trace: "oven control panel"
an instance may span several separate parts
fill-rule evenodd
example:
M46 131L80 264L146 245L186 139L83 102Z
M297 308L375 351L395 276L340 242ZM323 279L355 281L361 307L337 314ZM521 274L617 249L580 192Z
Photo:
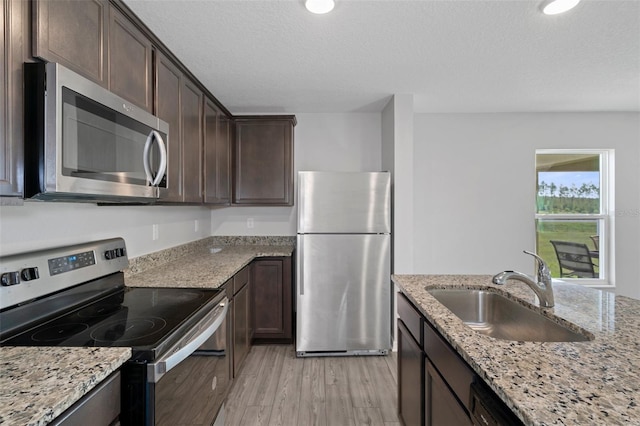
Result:
M129 265L125 242L121 237L103 240L45 249L5 256L0 256L0 310L21 304L117 272L123 271Z
M87 252L75 253L75 254L48 259L48 263L50 275L55 275L81 268L93 265L95 264L95 257L93 251L85 251Z

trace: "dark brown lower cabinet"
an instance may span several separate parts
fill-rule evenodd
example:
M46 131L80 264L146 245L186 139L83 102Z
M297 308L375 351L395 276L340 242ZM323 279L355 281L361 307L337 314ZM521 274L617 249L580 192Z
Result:
M234 377L238 374L241 366L249 351L249 342L248 329L249 323L248 319L249 311L249 287L245 286L235 295L233 301L234 345L233 349L234 355Z
M252 278L253 310L253 343L291 343L293 339L292 266L291 257L276 257L274 258L263 258L255 260L252 264Z
M399 317L398 324L398 411L401 422L406 426L468 426L473 425L471 413L482 411L484 417L476 415L484 424L507 425L522 425L520 421L502 401L486 386L482 380L420 312L407 297L399 292L397 299ZM482 404L492 407L492 412L484 411L485 407L475 408L471 395L480 395ZM472 387L482 390L481 394L471 392ZM493 423L486 418L500 419Z
M435 426L449 426L453 425L460 426L471 426L472 422L466 411L460 404L431 362L425 358L425 424Z
M401 320L398 323L398 411L399 417L405 426L414 426L424 425L424 411L423 406L424 396L424 354L419 344L412 336Z
M231 328L232 342L232 360L233 377L237 377L243 363L250 349L251 342L250 335L250 291L251 287L250 282L249 267L247 266L241 270L226 284L227 288L227 296L230 296L230 305L232 324Z

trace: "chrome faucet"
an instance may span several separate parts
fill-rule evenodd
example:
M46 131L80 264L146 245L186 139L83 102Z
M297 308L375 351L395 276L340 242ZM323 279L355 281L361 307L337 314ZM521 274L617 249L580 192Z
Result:
M535 277L530 276L516 271L504 271L494 276L492 280L493 284L503 285L510 279L520 281L528 285L534 292L537 296L540 302L540 306L544 308L549 308L554 306L554 299L551 275L548 267L544 260L534 253L525 250L524 253L531 255L537 260L537 272Z

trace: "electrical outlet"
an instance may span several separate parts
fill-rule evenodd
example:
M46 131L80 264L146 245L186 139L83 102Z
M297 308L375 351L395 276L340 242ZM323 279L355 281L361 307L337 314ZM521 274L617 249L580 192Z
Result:
M254 228L254 218L248 218L247 221L247 228L252 229L250 228Z
M159 228L158 224L153 224L152 227L152 240L154 240L154 241L159 239Z

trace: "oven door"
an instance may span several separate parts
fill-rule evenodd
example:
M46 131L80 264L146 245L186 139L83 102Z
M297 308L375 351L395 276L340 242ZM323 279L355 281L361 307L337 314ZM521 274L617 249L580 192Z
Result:
M186 333L185 338L152 363L131 360L123 368L123 393L121 421L124 426L132 425L139 426L212 425L216 419L227 393L230 377L230 357L226 345L226 336L228 325L228 299L224 298L210 313Z
M230 358L225 344L227 323L226 319L213 336L195 352L166 374L155 386L155 426L192 425L213 425L220 411L228 390L230 370Z
M66 87L62 87L60 130L62 147L62 162L60 170L62 177L91 180L98 191L101 184L106 185L110 183L127 184L136 187L166 187L165 175L167 158L165 142L167 135L151 126L133 119L118 111L114 111L89 98ZM68 188L62 188L62 192L70 192ZM66 181L59 177L60 184Z

